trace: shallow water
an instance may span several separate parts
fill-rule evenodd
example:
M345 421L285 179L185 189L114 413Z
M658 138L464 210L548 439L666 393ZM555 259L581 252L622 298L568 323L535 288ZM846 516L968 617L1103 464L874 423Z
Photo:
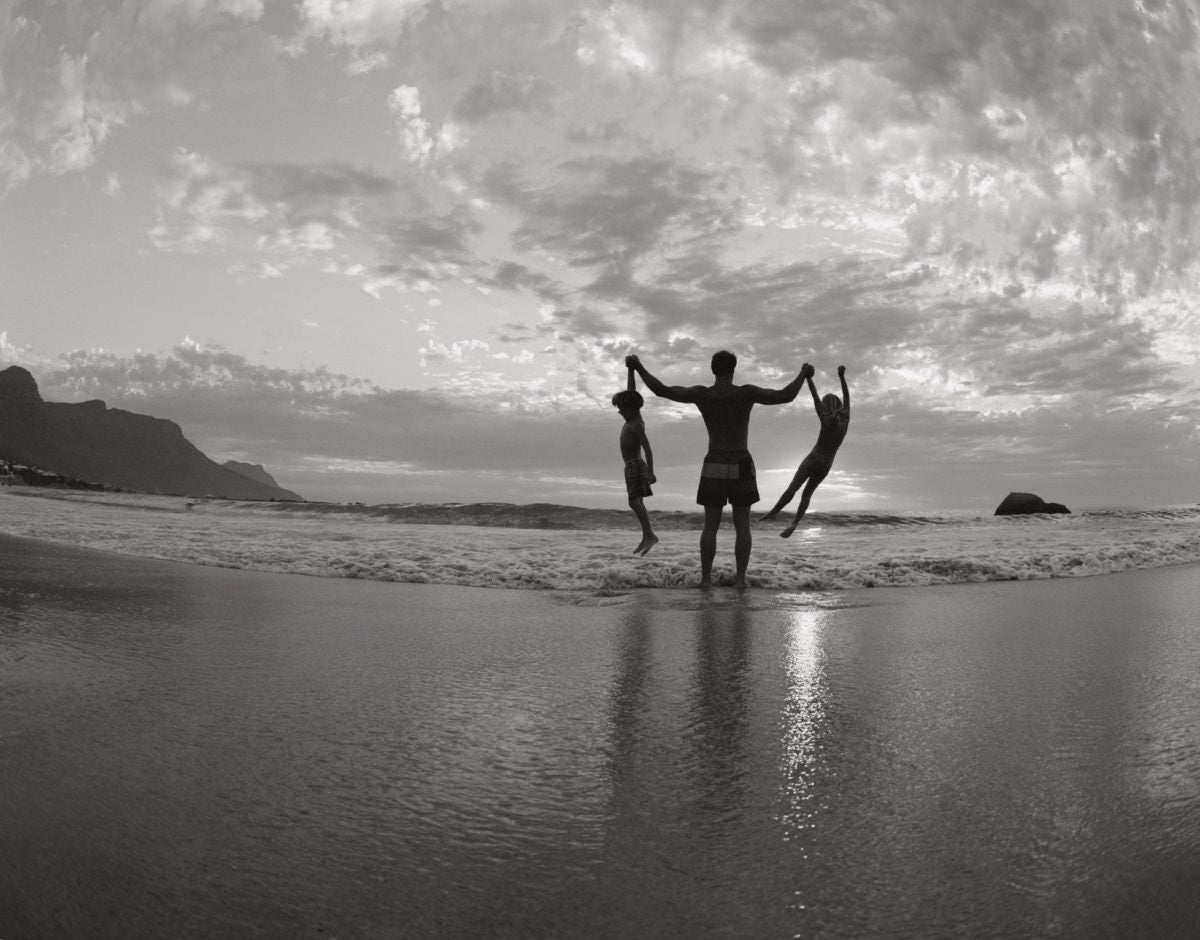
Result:
M0 537L0 937L883 936L1196 936L1200 929L1200 635L1200 571L1194 566L1078 580L809 594L657 591L605 596L309 579L140 560Z
M453 507L424 506L395 516L389 507L348 507L335 504L246 503L131 494L65 492L13 487L0 489L0 533L148 557L246 569L354 579L546 590L627 591L643 588L681 588L700 584L698 529L685 527L695 514L677 513L672 524L659 528L660 542L644 557L631 553L641 536L628 512L557 507L556 524L603 522L603 528L567 530L497 526L495 513L468 515L455 507L452 518L478 524L433 524L409 522ZM1200 561L1200 506L1169 509L1101 510L1077 514L1002 517L955 514L901 516L873 513L811 514L789 540L778 537L783 522L755 523L748 581L755 587L788 592L1088 576ZM728 519L719 534L714 583L733 584L733 534ZM507 520L540 507L510 507L498 517Z

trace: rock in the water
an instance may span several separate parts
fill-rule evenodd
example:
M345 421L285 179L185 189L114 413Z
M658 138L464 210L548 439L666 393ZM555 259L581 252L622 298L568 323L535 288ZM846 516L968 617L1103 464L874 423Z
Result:
M1010 492L996 509L994 515L1011 515L1040 513L1069 514L1070 510L1065 506L1059 503L1048 503L1035 494L1014 492Z

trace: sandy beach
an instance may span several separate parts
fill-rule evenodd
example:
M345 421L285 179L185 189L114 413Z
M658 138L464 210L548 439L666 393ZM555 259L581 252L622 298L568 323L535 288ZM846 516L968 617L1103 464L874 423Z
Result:
M0 535L0 937L919 936L1195 937L1200 928L1194 873L1200 869L1200 567L1190 565L1080 579L824 592L649 590L596 594L322 579L170 563Z

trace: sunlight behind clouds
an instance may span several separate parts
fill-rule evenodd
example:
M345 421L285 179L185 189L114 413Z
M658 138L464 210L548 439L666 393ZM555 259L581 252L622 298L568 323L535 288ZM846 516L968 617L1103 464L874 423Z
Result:
M390 387L451 389L495 417L519 401L540 411L548 426L609 415L607 398L624 380L622 356L636 350L654 371L684 385L708 380L708 356L722 346L739 352L746 381L785 383L808 360L826 377L843 361L859 383L845 471L856 487L827 494L848 501L912 489L885 469L901 423L966 466L986 453L990 473L1006 473L1005 454L1078 462L1112 460L1136 476L1136 421L1168 401L1175 417L1153 422L1172 467L1186 464L1178 425L1200 422L1198 315L1200 72L1196 3L1075 0L1053 3L712 0L597 4L540 0L308 0L293 6L250 0L164 0L143 5L25 4L0 14L0 184L22 230L19 301L0 326L33 346L51 341L55 304L79 302L58 285L58 264L91 278L80 296L123 297L132 330L195 312L198 283L223 312L221 341L237 357L279 348L285 373L309 375L320 353L363 364ZM122 348L130 390L202 382L170 349L159 354L160 373ZM653 403L681 462L693 458L695 430L668 405ZM319 321L325 351L287 339ZM46 180L87 183L52 206ZM545 461L553 432L529 451ZM404 351L368 348L384 335ZM73 359L62 375L99 368ZM783 465L791 451L763 443Z

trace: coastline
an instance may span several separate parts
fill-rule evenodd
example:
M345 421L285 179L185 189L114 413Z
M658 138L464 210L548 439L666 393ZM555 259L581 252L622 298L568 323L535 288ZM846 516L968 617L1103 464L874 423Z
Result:
M0 531L0 565L11 555L59 558L66 577L76 552L102 566L105 558L116 564L127 563L134 572L151 565L153 570L190 569L214 569L265 578L280 591L295 580L372 583L386 590L411 588L489 593L493 591L550 598L554 603L586 607L619 604L636 597L653 606L656 595L665 598L658 607L688 609L715 604L737 603L785 609L792 604L806 605L824 598L854 598L846 606L872 606L874 596L881 604L927 592L942 598L943 592L1006 585L1058 584L1151 574L1155 572L1200 572L1200 560L1065 577L1009 578L914 584L876 584L839 587L763 586L752 576L750 589L734 589L731 572L721 572L713 589L705 590L682 579L674 585L648 584L571 585L566 587L532 586L528 583L484 585L427 579L386 579L320 572L280 570L150 554L26 535L13 535ZM764 604L756 605L751 602L756 596L765 599ZM692 551L691 543L681 547L680 552ZM827 605L840 606L842 602L834 599Z
M599 593L692 587L699 584L698 531L682 529L661 530L659 542L645 558L631 554L639 536L624 513L625 526L594 529L530 528L485 524L476 525L413 523L362 513L280 511L277 506L145 496L118 502L79 494L49 498L0 491L0 532L139 556L234 568L336 578ZM809 591L1079 577L1200 561L1200 508L1184 508L1037 517L841 517L829 521L817 514L788 540L778 538L779 525L755 523L749 582L757 590ZM732 584L733 531L725 524L719 534L714 574L717 585Z

